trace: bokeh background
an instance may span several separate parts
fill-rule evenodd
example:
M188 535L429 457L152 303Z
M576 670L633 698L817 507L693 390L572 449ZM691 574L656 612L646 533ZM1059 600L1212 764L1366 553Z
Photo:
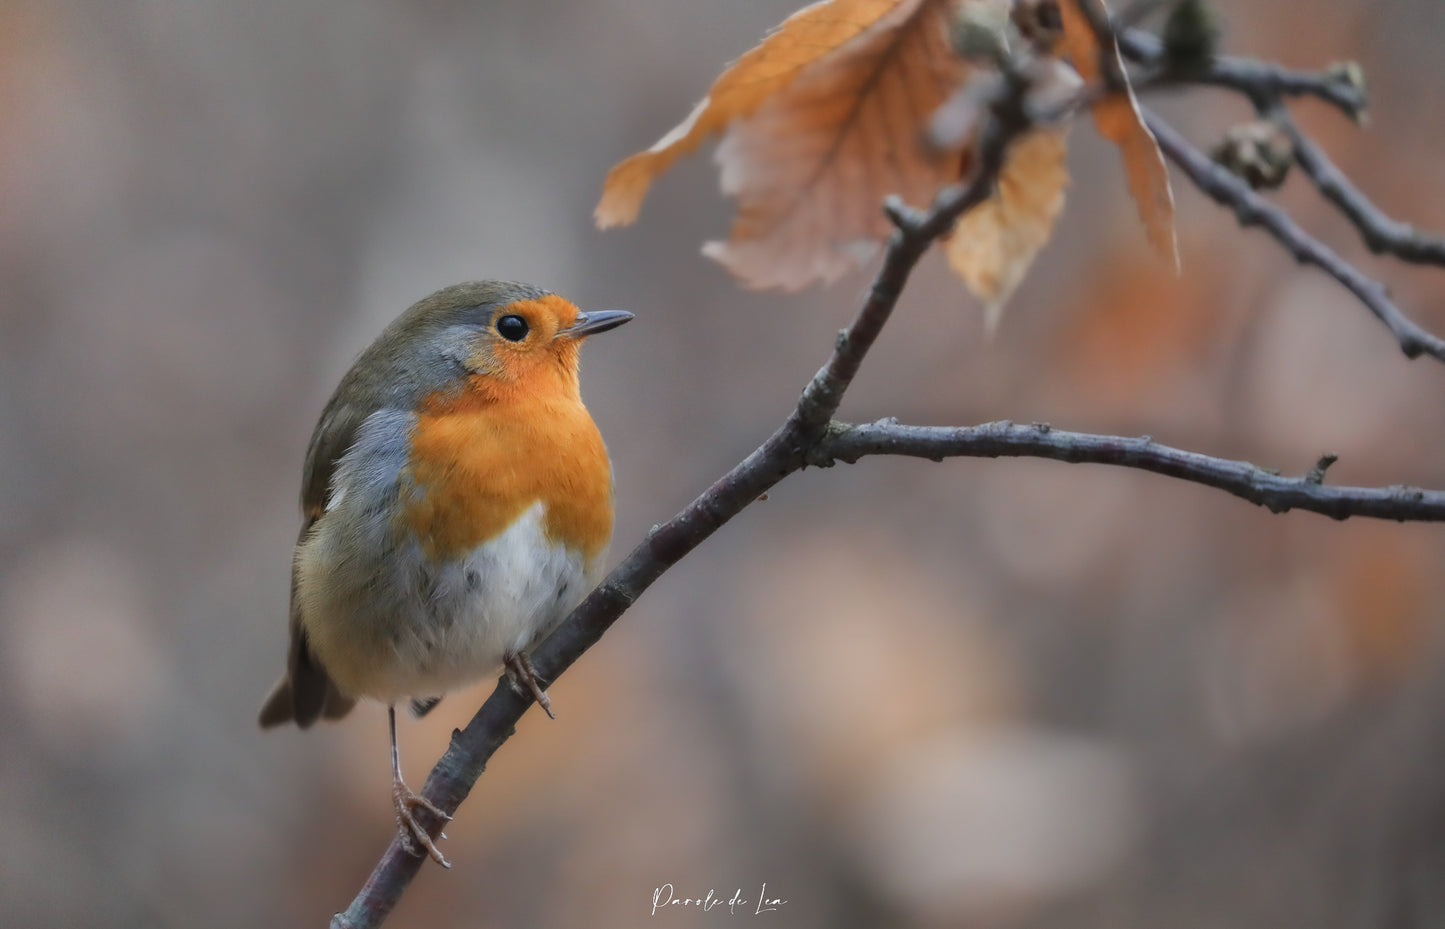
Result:
M283 662L288 572L302 454L316 415L346 365L396 312L439 285L487 275L540 282L589 306L634 309L637 322L588 346L584 392L613 449L620 505L614 560L759 442L787 410L857 305L867 275L794 296L743 291L697 250L730 222L706 156L683 163L656 187L637 227L600 234L589 223L605 170L683 117L719 69L793 9L787 0L734 3L394 0L8 0L0 6L0 790L0 921L11 927L319 926L347 903L392 834L384 713L369 705L339 725L261 735L253 716ZM1445 923L1445 534L1441 528L1270 514L1222 494L1141 473L1045 462L874 460L792 478L673 571L553 690L559 721L528 713L448 832L454 872L426 867L392 920L398 927L703 926L729 920L725 910L650 913L654 889L787 899L767 920L790 927L1407 927ZM1361 306L1185 187L1178 190L1185 271L1177 280L1149 254L1111 151L1080 127L1069 211L995 337L938 259L928 258L848 399L845 416L963 424L1004 418L1134 434L1299 472L1334 450L1336 482L1445 486L1445 367L1405 358ZM1445 8L1432 0L1225 2L1231 49L1305 67L1359 59L1376 102L1365 130L1315 104L1299 117L1384 208L1423 227L1445 230ZM1399 302L1436 331L1445 330L1445 275L1368 257L1348 226L1295 178L1281 196L1310 229L1392 285ZM405 770L416 785L490 687L454 696L402 733ZM1202 144L1249 114L1237 98L1206 91L1162 106Z

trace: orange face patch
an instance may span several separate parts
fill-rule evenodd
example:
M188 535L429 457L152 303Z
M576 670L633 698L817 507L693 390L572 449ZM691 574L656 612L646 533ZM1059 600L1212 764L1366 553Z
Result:
M574 324L580 312L572 302L554 294L549 294L538 298L516 301L494 312L493 322L507 315L518 315L527 322L529 330L525 338L518 341L510 341L495 333L479 341L469 361L474 370L487 371L505 381L540 381L534 385L525 385L530 389L546 389L541 382L560 373L570 376L574 383L578 362L578 344L576 339L556 337L558 332Z
M550 331L545 333L549 339L560 329L570 326L575 322L580 311L572 302L555 294L547 294L538 298L516 301L499 311L499 315L514 313L525 317L536 327L545 320L551 323Z

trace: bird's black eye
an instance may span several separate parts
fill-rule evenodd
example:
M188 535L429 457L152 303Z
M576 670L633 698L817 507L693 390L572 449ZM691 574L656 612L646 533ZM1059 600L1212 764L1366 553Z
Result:
M529 331L529 326L526 320L521 316L513 314L507 314L496 321L496 329L498 334L509 341L518 342L524 339Z

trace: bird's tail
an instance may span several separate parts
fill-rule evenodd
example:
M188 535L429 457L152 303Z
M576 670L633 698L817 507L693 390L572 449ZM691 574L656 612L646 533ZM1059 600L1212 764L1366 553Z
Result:
M268 729L296 721L301 728L308 728L315 719L317 715L303 714L306 718L298 717L290 675L282 676L264 702L258 720L262 729ZM346 715L355 705L355 699L342 694L328 678L326 684L319 716L326 719L338 719Z

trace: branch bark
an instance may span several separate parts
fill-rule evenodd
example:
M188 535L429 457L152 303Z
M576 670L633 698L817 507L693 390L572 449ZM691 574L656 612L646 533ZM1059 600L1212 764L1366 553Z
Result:
M1147 80L1152 83L1213 86L1239 92L1253 99L1296 97L1312 97L1328 103L1355 120L1361 119L1368 106L1367 94L1348 68L1339 67L1321 72L1300 71L1250 59L1219 55L1201 66L1185 71L1169 70L1162 40L1137 28L1118 31L1119 48L1126 58L1151 70Z
M1320 72L1297 71L1246 59L1220 56L1197 68L1186 71L1170 71L1161 39L1140 30L1127 28L1119 33L1120 50L1131 60L1152 70L1151 81L1156 84L1209 85L1235 90L1248 98L1260 115L1278 123L1291 136L1298 165L1316 188L1354 224L1368 247L1377 254L1389 254L1409 263L1445 266L1445 237L1431 235L1386 215L1333 164L1318 145L1298 128L1286 104L1286 97L1311 97L1324 101L1359 123L1365 119L1369 99L1357 67L1345 63Z
M1321 148L1297 126L1285 101L1290 97L1311 97L1324 101L1359 123L1369 107L1363 77L1355 65L1339 64L1321 72L1302 72L1252 60L1220 56L1184 70L1172 68L1160 39L1138 29L1118 30L1119 46L1126 57L1150 71L1145 81L1155 85L1210 85L1229 89L1246 96L1260 115L1278 124L1292 140L1296 164L1324 198L1348 217L1372 252L1391 255L1405 262L1445 267L1445 238L1424 233L1385 214L1332 163ZM1201 190L1217 202L1232 209L1243 225L1259 225L1272 234L1298 260L1320 268L1340 282L1391 330L1408 358L1426 354L1445 362L1445 341L1412 322L1391 300L1385 285L1364 275L1294 223L1287 213L1215 163L1152 114L1148 122L1159 138L1161 147Z
M1373 253L1391 255L1405 262L1445 267L1445 238L1421 232L1409 224L1389 217L1358 189L1313 140L1299 128L1285 106L1278 101L1271 101L1261 113L1284 129L1291 139L1297 165L1324 197L1344 214L1359 232L1363 241Z
M1445 492L1404 486L1378 488L1324 485L1324 471L1335 460L1333 455L1322 456L1309 471L1295 478L1250 463L1217 458L1156 443L1149 436L1129 437L1087 434L1054 429L1047 424L1022 425L1004 421L969 427L935 427L904 425L890 419L862 425L835 423L808 461L824 467L838 461L852 464L868 455L900 455L940 461L952 457L1034 457L1074 463L1098 463L1140 469L1222 490L1279 514L1295 509L1315 512L1340 520L1356 516L1402 521L1445 521Z
M1251 189L1245 181L1216 163L1186 140L1183 135L1155 115L1146 111L1146 121L1165 154L1184 171L1197 188L1221 205L1230 208L1242 226L1260 226L1301 263L1312 265L1328 274L1358 298L1360 302L1388 328L1407 357L1414 358L1424 354L1445 362L1445 340L1429 332L1410 319L1391 299L1385 285L1360 271L1298 225L1284 209Z

